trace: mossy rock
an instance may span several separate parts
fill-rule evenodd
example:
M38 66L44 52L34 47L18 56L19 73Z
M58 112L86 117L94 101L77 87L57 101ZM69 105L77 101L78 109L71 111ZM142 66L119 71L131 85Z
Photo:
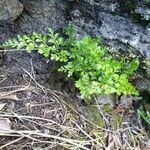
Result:
M110 125L114 126L112 127L116 129L119 128L123 120L124 119L120 116L121 115L117 113L109 104L105 104L103 107L103 111L109 114L110 116L111 114L111 122L112 124Z
M88 110L87 114L88 112L87 119L93 123L101 128L103 128L105 125L105 123L102 116L100 114L98 110L95 106L88 106Z
M110 112L112 113L112 126L116 129L118 129L121 125L124 119L125 118L123 118L115 111Z
M98 109L93 105L88 105L87 116L86 118L92 123L90 127L89 125L87 128L87 130L88 132L98 138L100 138L104 143L105 141L105 133L101 129L105 128L105 123L102 116L100 114ZM95 124L96 125L95 128L92 124ZM96 127L97 126L99 127L99 129Z
M103 111L107 113L111 112L113 109L111 105L110 104L107 104L103 105Z

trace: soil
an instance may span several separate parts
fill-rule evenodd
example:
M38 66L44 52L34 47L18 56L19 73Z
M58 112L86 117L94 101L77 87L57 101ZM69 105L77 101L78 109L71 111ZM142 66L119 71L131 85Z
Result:
M116 101L113 108L109 105L101 105L94 103L89 105L85 101L81 100L78 92L73 85L73 81L66 80L62 74L58 72L56 74L56 69L59 64L53 62L45 59L35 52L30 54L23 52L10 51L5 53L0 52L0 105L4 104L0 111L0 120L7 119L4 126L8 125L11 129L9 129L4 132L0 131L0 149L12 150L16 149L20 150L24 149L33 150L58 150L73 149L71 150L80 149L94 150L107 149L139 149L148 150L150 145L149 139L136 114L134 106L134 100L130 97L123 97L120 101Z

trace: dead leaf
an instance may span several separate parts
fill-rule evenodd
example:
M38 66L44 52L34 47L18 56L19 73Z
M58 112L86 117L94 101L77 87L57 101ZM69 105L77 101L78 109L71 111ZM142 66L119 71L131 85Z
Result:
M0 103L0 111L3 109L6 104L7 103Z
M0 131L6 131L11 130L10 123L11 123L9 119L7 118L1 118L0 121Z

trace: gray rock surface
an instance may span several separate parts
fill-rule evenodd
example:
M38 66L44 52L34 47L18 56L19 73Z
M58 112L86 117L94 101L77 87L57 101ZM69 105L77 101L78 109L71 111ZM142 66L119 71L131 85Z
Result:
M124 11L120 9L119 3L116 2L118 1L104 1L106 0L100 1L95 2L93 1L85 0L79 4L77 4L73 7L73 11L71 12L71 16L74 23L80 31L85 32L94 36L101 36L105 39L107 39L107 44L111 45L113 49L121 49L126 50L130 48L131 48L136 52L142 54L143 56L150 57L150 30L149 26L150 24L148 21L148 17L150 17L149 11L150 11L148 7L140 6L137 5L133 11L135 16L140 18L137 19L139 20L134 20L133 15L132 13L125 10ZM144 22L144 14L147 19Z
M23 9L23 5L17 0L1 0L0 3L0 21L6 21L10 22L14 20L22 13Z
M58 29L63 28L65 25L66 20L65 19L65 11L66 3L62 0L20 0L21 6L22 4L24 8L22 13L17 19L10 23L5 23L0 20L0 40L1 42L4 41L4 40L17 35L18 34L29 34L34 31L39 32L45 33L46 32L48 27L50 27ZM5 15L4 18L6 20L8 19ZM2 0L6 3L8 1L6 0ZM13 12L12 11L10 15L13 16ZM16 8L17 10L18 8L18 7ZM17 0L12 0L15 1ZM7 0L9 1L11 0ZM15 11L15 7L14 10Z
M108 104L113 108L115 104L115 97L114 97L111 95L105 95L103 96L99 96L97 99L97 103L102 106L106 105L107 104Z
M19 21L14 22L14 25L17 26L20 33L30 33L34 31L45 33L47 31L48 27L51 27L56 29L63 28L65 25L65 2L62 1L64 0L35 0L37 1L31 0L22 0L22 2L24 6L24 10L22 16L17 20Z
M81 0L50 0L52 1L44 0L20 0L20 3L16 0L10 0L12 1L5 0L0 1L0 40L2 41L17 34L26 34L30 33L34 31L39 32L46 33L48 27L59 29L64 28L70 20L73 22L77 30L78 35L89 34L93 36L102 36L106 44L112 46L112 50L123 50L132 49L136 52L141 54L146 57L150 57L150 7L149 2L145 1L135 0L128 1L124 0ZM11 23L3 23L2 20L15 20ZM2 12L7 10L11 10L4 14ZM21 12L23 13L18 17ZM23 6L24 7L23 12L22 11Z

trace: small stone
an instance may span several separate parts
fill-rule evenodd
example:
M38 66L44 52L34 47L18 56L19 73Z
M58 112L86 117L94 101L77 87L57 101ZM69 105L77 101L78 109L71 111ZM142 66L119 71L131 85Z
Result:
M17 0L1 0L0 3L0 21L3 21L10 22L14 20L22 13L23 9L23 5Z
M110 95L106 95L102 96L99 96L97 99L98 104L102 105L103 106L106 104L110 104L111 107L115 106L114 105L114 100L112 96Z

